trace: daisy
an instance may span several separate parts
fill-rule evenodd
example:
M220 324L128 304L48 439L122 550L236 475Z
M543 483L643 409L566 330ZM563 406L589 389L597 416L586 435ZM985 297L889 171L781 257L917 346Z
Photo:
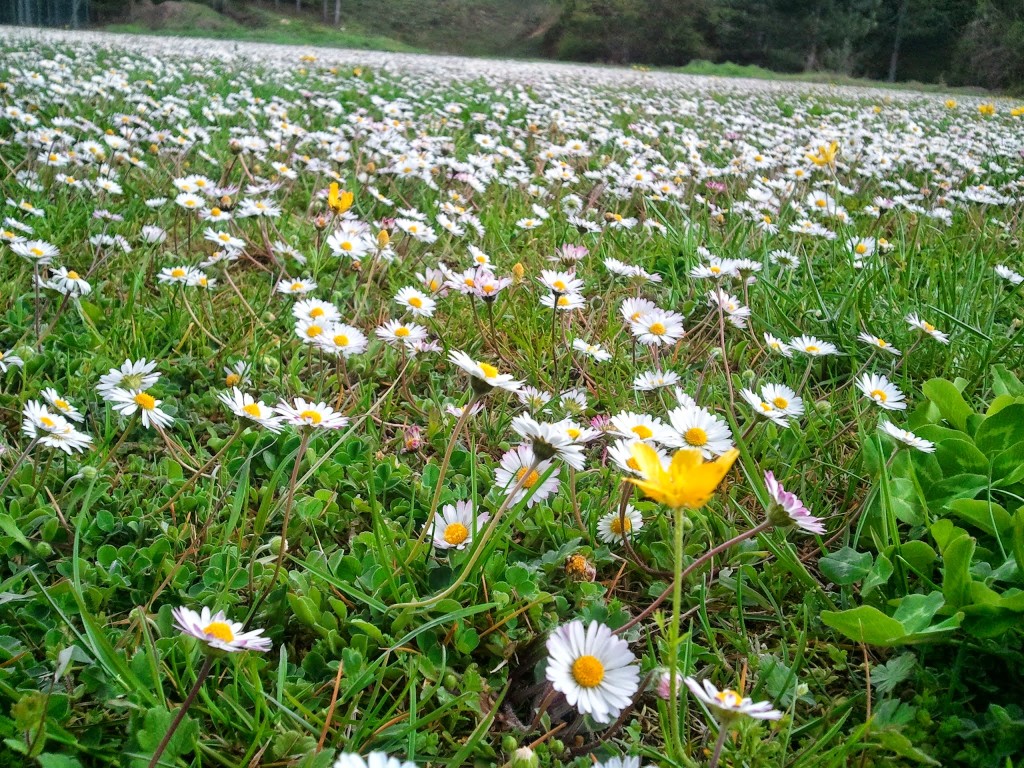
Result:
M620 516L618 509L602 515L598 522L597 529L598 538L602 541L609 544L620 543L624 534L628 535L642 528L643 524L642 514L631 505L627 505L624 515Z
M564 311L570 311L580 309L586 306L586 302L583 296L577 293L567 293L563 294L548 294L541 297L540 302L543 307Z
M314 427L320 429L338 429L347 426L349 422L348 418L344 417L324 402L314 403L307 401L302 398L295 398L294 403L290 404L282 400L274 409L283 419L286 424L299 427Z
M673 438L671 431L661 419L648 415L626 411L615 415L611 418L610 430L614 433L632 440L652 441L658 443L667 443Z
M763 335L767 346L773 352L782 355L783 357L792 358L792 351L790 345L766 331Z
M558 457L578 471L584 469L585 461L581 446L572 441L568 436L560 431L557 425L537 421L528 416L520 415L513 418L511 424L513 430L530 443L537 457L543 460Z
M709 459L714 455L724 454L732 448L732 433L726 423L704 408L696 405L678 407L667 414L675 434L670 434L669 444L677 447L698 450L704 459Z
M551 393L544 391L532 386L525 386L518 390L516 394L518 401L534 413L549 410L544 407L549 403L553 396Z
M455 548L460 550L471 544L478 527L483 525L490 519L487 513L475 514L472 502L467 500L457 502L455 506L448 504L436 515L433 524L431 534L434 546L439 549Z
M91 285L77 272L63 267L52 270L49 280L45 283L46 287L72 297L84 296L91 292Z
M620 306L620 313L627 323L633 323L637 322L643 317L659 309L654 303L646 299L640 298L629 298L624 300Z
M521 445L508 451L503 455L494 475L494 485L507 493L522 481L522 486L509 502L509 506L517 505L532 489L533 493L527 501L527 508L534 506L558 491L560 467L555 467L549 476L541 482L544 475L552 465L550 460L542 461L533 468L536 457L530 445Z
M1012 269L1002 264L999 264L994 268L996 275L1008 281L1012 285L1016 286L1024 283L1024 276Z
M611 353L605 349L599 344L589 344L582 339L572 339L572 348L599 362L603 362L611 359Z
M75 422L82 422L85 418L78 410L65 399L60 396L53 387L44 389L40 395L53 407L57 409L62 416Z
M148 361L143 358L137 361L126 360L119 368L111 368L108 373L102 376L96 387L97 392L105 399L109 399L108 395L115 389L139 390L147 390L154 386L162 374L155 372L156 361Z
M449 353L449 360L471 376L471 383L475 391L479 394L485 394L496 388L514 392L522 386L522 382L513 379L510 374L503 374L494 366L487 363L477 362L467 354L459 350L454 350Z
M332 323L340 319L340 312L336 306L328 302L317 299L303 299L295 303L292 308L292 316L298 320L315 321L324 324Z
M391 344L409 344L416 341L425 339L428 331L422 326L412 323L406 324L396 320L391 320L378 327L375 332L378 337Z
M786 414L752 390L744 388L740 392L741 396L750 404L756 414L772 421L778 425L785 428L789 426L789 421Z
M175 625L181 632L204 642L212 649L227 652L255 651L264 652L269 651L273 643L267 638L261 637L264 629L259 629L245 632L243 623L229 621L223 611L213 614L206 606L198 613L184 607L177 607L171 610Z
M902 355L900 350L894 347L888 342L881 338L865 332L861 332L857 337L863 342L877 349L880 349L896 356Z
M156 399L147 392L140 389L131 389L115 388L103 397L113 403L113 409L125 416L130 416L139 411L143 425L147 428L164 428L173 423L173 418L159 407L162 401Z
M395 297L395 301L410 310L415 317L431 317L434 313L436 306L436 301L417 289L412 287L406 287L401 289Z
M47 242L40 240L29 240L20 242L11 242L9 246L13 252L35 265L40 266L48 264L59 254L59 250L53 245Z
M801 398L788 386L780 384L766 384L761 391L762 399L786 416L800 416L804 414L804 406Z
M726 722L745 716L761 720L778 720L782 718L783 713L775 709L767 702L754 703L751 698L745 698L737 692L730 689L719 691L713 684L706 680L703 681L703 689L693 677L687 677L684 681L694 696L710 708L718 717L721 721Z
M793 339L788 345L790 349L807 355L813 357L838 354L838 350L833 344L823 341L812 336L802 335Z
M317 338L317 345L325 351L335 355L340 355L345 358L364 352L368 344L368 340L361 330L347 324L338 323L330 325L325 332Z
M28 401L23 410L22 432L34 441L47 447L61 450L70 455L73 451L83 452L93 441L90 436L76 430L64 417L52 413L44 406L36 401Z
M569 272L549 270L542 270L539 281L555 294L580 293L583 288L583 281L575 277L574 272Z
M327 328L325 323L314 320L297 320L295 326L295 334L304 342L314 344L325 335Z
M944 344L949 344L949 338L947 334L936 329L936 327L920 318L916 313L911 313L904 318L911 328L919 330L930 336L937 341Z
M885 410L905 410L907 406L902 392L891 382L885 376L876 374L864 374L858 381L858 385L864 395L872 400Z
M231 391L218 393L218 398L237 416L254 421L274 433L278 433L282 431L281 417L274 414L274 409L255 399L252 395L243 392L237 387L232 387Z
M12 354L12 351L8 350L9 351L0 351L0 373L6 373L10 366L19 367L24 365L23 359L16 355Z
M276 285L276 291L283 294L302 295L311 292L317 288L317 284L311 278L296 279L285 277Z
M547 641L548 656L546 674L554 689L564 694L568 703L584 714L590 714L598 724L610 722L630 703L639 686L639 670L627 642L615 636L607 626L594 621L585 628L582 622L577 620L556 628Z
M416 768L416 764L411 761L403 761L393 757L389 757L385 752L375 750L364 757L356 753L346 752L340 753L333 764L332 768Z
M186 265L184 266L179 266L163 268L157 276L159 282L165 284L189 284L197 277L197 272L195 268Z
M224 381L226 387L244 386L250 383L250 378L251 368L249 364L243 361L239 360L228 366L224 366L222 370L225 376Z
M771 471L765 471L764 478L770 497L774 503L768 513L771 520L777 527L794 525L807 532L822 535L825 531L824 526L819 518L813 516L807 508L796 495L785 490L781 484L777 481Z
M659 370L655 370L642 373L635 378L633 384L634 391L651 391L678 384L680 377L677 373L670 371L663 372Z
M911 431L901 429L890 422L882 420L879 424L879 428L891 437L902 444L916 449L926 453L932 453L936 450L934 443L925 439L919 437Z
M677 313L660 309L655 309L641 316L638 320L631 323L631 330L633 334L641 344L650 345L661 345L672 344L679 340L684 334L683 317Z
M602 433L600 430L589 427L584 427L570 418L566 418L556 423L554 426L559 429L571 440L582 445L601 437ZM562 401L564 406L565 395L563 395Z

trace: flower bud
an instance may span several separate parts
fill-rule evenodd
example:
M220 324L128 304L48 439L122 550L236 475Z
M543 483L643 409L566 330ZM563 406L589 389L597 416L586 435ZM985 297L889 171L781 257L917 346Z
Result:
M580 581L593 582L596 578L596 568L584 555L576 553L569 556L565 563L565 570L568 577L573 580Z
M509 764L510 768L537 768L539 765L539 759L533 750L528 747L519 747L513 754Z

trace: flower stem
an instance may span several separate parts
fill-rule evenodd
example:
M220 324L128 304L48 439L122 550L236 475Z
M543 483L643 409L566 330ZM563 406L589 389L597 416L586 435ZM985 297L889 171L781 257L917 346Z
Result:
M672 593L676 585L715 556L741 542L757 535L770 528L772 524L768 519L757 526L728 540L706 552L681 571L679 575L649 607L621 627L615 630L613 634L620 634L649 617Z
M717 768L717 767L726 738L728 734L728 730L724 725L720 724L719 727L719 734L714 747L708 767L709 768Z
M197 675L196 681L177 713L149 762L148 768L155 768L159 764L160 758L173 737L176 731L199 692L202 685L211 670L213 662L213 656L207 655Z
M397 609L406 608L422 608L431 606L444 599L454 592L465 581L485 550L486 545L512 500L523 487L530 476L539 466L540 461L536 459L517 481L502 503L479 539L474 542L473 552L470 559L457 579L446 589L434 596L423 600L396 604L391 607Z
M311 438L311 431L303 430L299 446L297 450L289 483L280 538L279 551L275 566L270 582L250 612L250 616L254 615L259 606L274 588L281 569L286 549L286 537L292 509L299 468Z
M440 466L438 478L427 519L419 536L414 543L410 553L405 562L406 567L414 560L435 518L443 484L454 448L462 429L470 417L476 399L474 395L464 408L457 421Z
M8 474L0 485L0 495L10 483L16 472L27 457L38 443L38 438L31 441L17 459Z

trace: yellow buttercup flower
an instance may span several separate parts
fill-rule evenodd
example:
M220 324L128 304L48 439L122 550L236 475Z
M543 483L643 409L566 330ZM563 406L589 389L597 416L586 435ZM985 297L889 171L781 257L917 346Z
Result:
M994 103L985 103L978 105L978 112L983 116L990 117L996 115L996 107Z
M834 166L836 157L839 151L839 142L833 141L828 146L824 145L820 145L816 154L807 154L805 157L819 167L830 166Z
M354 199L353 193L348 191L339 191L339 185L336 183L331 183L329 187L328 204L331 209L338 214L342 214L349 210L353 203Z
M632 455L643 478L628 478L649 497L672 508L700 508L706 504L739 455L735 447L713 461L705 462L700 451L687 449L677 450L667 468L663 465L656 451L646 443L638 442L632 446Z

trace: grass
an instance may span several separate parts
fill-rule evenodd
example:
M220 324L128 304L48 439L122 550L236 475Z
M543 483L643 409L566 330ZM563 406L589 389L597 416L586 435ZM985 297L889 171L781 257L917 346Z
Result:
M174 41L48 42L45 34L3 40L5 241L0 269L0 410L6 447L0 457L0 763L58 766L332 766L342 753L382 751L419 765L589 766L627 755L661 767L720 765L804 768L1012 765L1024 748L1020 687L1024 528L1024 356L1017 154L1024 123L999 104L993 117L924 93L813 92L730 81L694 81L684 94L639 72L533 66L525 72L488 62L413 57L376 70L350 53L251 55L223 43L214 58L193 56ZM636 677L607 723L587 715L547 684L550 638L573 621L602 623L626 641ZM682 442L734 462L713 494L679 511L634 487L624 435L654 438L668 456ZM669 669L776 707L779 720L726 719L690 694ZM213 654L208 641L240 630L207 619L184 630L174 610L215 610L265 637L266 647ZM448 354L460 350L535 389L516 394L471 381ZM768 470L822 522L823 534L795 527L770 494ZM557 439L527 440L512 420L529 414L567 441L596 428L594 439L546 459ZM114 396L96 390L108 371L141 359L153 361L154 382L131 373ZM579 278L580 309L559 310L553 281ZM883 421L912 430L935 450L910 449L883 431ZM624 319L623 303L640 297L673 314ZM678 387L636 388L635 379L652 370L678 375ZM265 404L254 412L222 400L235 385ZM54 279L86 279L90 292L65 297ZM433 350L406 346L396 326L437 343ZM678 320L686 335L647 345L641 330L665 337ZM329 207L332 180L353 198ZM61 452L71 429L90 442ZM140 412L167 418L160 430L142 422ZM501 277L509 280L491 302L482 296ZM476 515L449 526L468 501ZM478 399L480 414L455 415Z
M174 13L167 19L155 23L142 21L118 24L109 24L104 27L106 31L131 34L160 35L258 42L282 45L298 45L362 49L403 52L416 52L416 47L384 35L369 33L350 23L341 28L325 25L304 16L289 15L254 7L248 9L244 21L221 14L200 3L178 2Z

